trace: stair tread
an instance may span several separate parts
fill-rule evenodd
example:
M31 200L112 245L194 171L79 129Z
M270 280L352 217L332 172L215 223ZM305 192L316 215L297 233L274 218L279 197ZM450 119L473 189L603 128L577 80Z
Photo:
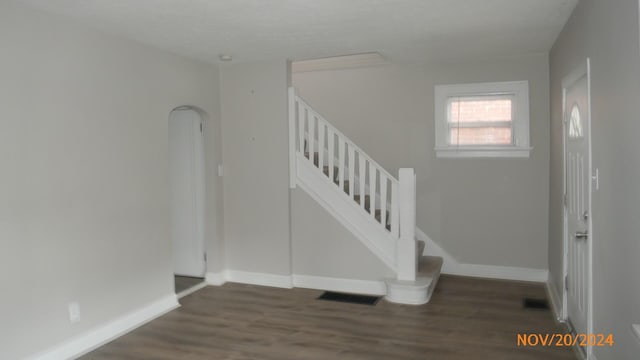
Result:
M421 256L419 263L419 270L416 274L416 281L399 280L395 279L387 281L394 284L397 286L404 286L413 288L418 287L429 287L438 282L443 261L442 257L432 256Z
M443 263L443 258L438 256L421 256L419 260L418 267L418 271L417 276L422 277L426 277L435 278L439 277Z

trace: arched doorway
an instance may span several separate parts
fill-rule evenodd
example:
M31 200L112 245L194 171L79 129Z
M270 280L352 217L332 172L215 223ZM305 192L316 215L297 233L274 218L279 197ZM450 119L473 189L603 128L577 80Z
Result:
M170 214L171 236L173 252L173 266L176 283L176 292L179 296L195 286L202 283L206 272L206 257L204 236L205 192L205 174L204 151L203 120L202 112L195 108L187 106L175 108L170 114L168 130L169 136L169 160Z

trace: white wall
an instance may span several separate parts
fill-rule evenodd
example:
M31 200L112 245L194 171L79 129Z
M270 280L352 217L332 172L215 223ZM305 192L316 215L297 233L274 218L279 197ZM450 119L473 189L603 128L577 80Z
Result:
M291 191L292 203L292 238L293 272L297 275L307 275L333 278L380 281L386 278L395 278L396 274L371 252L364 244L303 190L299 187Z
M0 301L0 359L17 359L47 348L174 292L169 236L167 123L170 111L176 106L188 104L200 107L217 121L218 76L215 68L94 31L66 19L26 9L3 0L0 4L0 107L2 111L0 123L0 276L3 292ZM82 319L78 324L69 324L66 305L73 300L80 302Z
M631 323L640 323L640 286L638 281L640 245L640 223L638 219L640 212L640 165L638 136L640 129L637 106L640 95L640 64L638 6L638 0L597 1L593 0L581 0L550 52L551 96L551 146L549 256L549 265L553 284L561 295L562 263L562 195L563 191L562 168L562 103L561 80L589 56L591 60L592 90L592 137L593 165L600 172L600 188L593 193L592 205L594 262L594 333L614 334L615 345L611 348L605 347L594 348L598 360L616 359L637 359L640 353L640 344L631 331Z
M223 140L224 184L224 223L227 269L235 271L253 272L287 276L291 274L289 194L287 93L288 77L287 62L283 60L261 63L231 65L221 68L221 105Z
M547 269L548 175L549 147L548 62L545 54L515 58L447 64L399 65L293 74L293 83L303 98L394 175L400 167L415 167L417 175L417 225L461 263ZM528 80L530 84L531 130L531 143L534 148L529 159L437 159L434 150L434 84Z

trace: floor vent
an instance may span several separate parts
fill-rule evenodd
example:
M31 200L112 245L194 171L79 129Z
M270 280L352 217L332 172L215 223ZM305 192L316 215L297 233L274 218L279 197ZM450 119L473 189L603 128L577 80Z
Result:
M320 300L334 301L341 302L373 306L379 301L380 297L376 296L360 295L343 293L327 291L317 298Z
M524 298L523 300L523 304L524 308L529 309L549 309L549 305L547 300L545 299L533 298Z

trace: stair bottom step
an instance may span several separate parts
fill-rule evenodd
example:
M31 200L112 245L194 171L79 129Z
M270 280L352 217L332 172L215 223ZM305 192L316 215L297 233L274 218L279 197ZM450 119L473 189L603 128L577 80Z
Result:
M439 277L443 262L442 257L428 256L421 256L419 262L419 269L415 281L407 281L392 279L385 281L387 288L387 294L384 298L388 301L396 303L416 305L420 305L428 303L435 289Z

